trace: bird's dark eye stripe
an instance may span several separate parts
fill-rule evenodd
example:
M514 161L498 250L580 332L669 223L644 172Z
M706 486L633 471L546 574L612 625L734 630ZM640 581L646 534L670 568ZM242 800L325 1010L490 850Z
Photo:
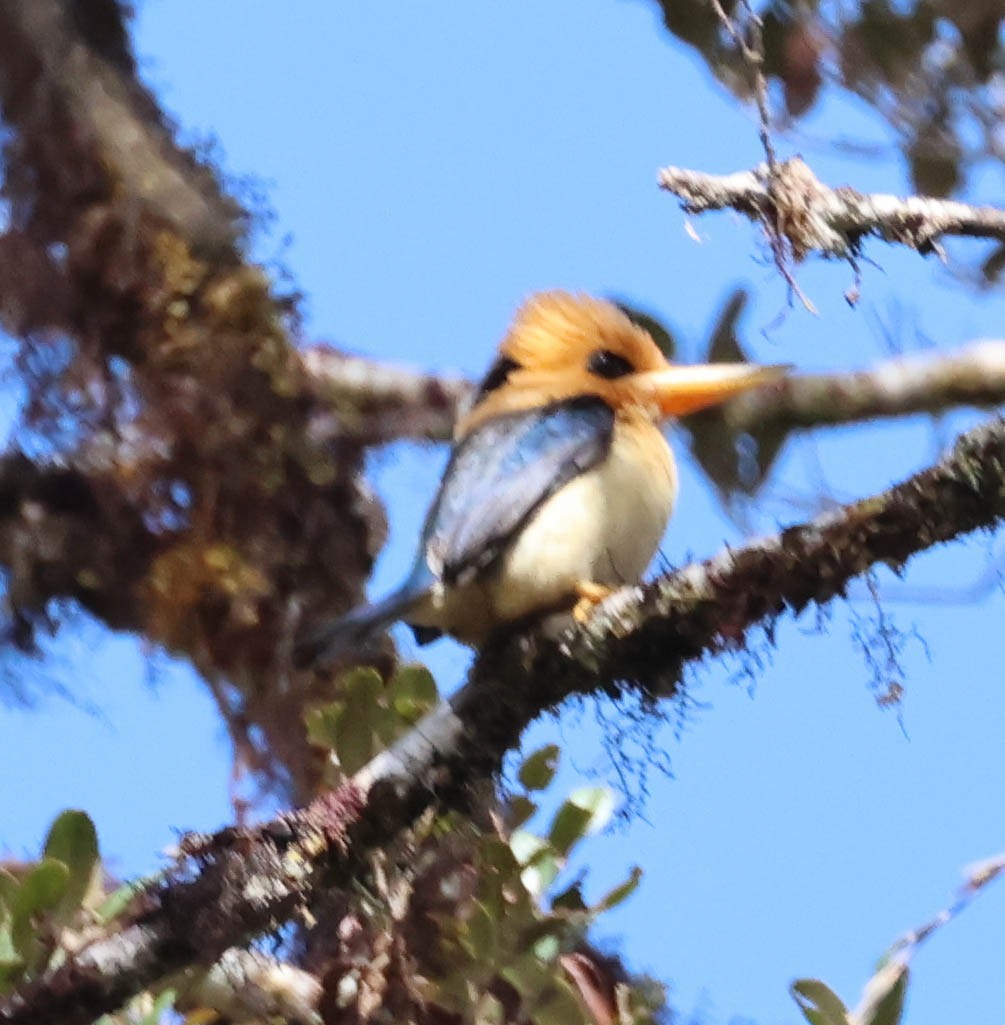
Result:
M520 363L506 356L500 356L490 368L479 387L477 398L479 400L506 383L511 373L520 368Z
M606 379L614 379L633 373L635 369L629 360L622 356L609 350L604 349L592 352L588 364L588 370L592 373Z

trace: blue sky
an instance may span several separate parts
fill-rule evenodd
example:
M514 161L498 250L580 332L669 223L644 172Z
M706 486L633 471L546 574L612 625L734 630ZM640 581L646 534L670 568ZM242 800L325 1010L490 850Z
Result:
M277 218L275 233L259 242L263 260L279 255L305 292L308 336L389 360L475 375L484 367L514 307L532 290L558 286L627 296L665 317L694 356L730 289L742 283L755 293L743 324L757 358L813 370L857 367L919 344L948 348L1000 330L1003 301L971 294L932 260L872 243L857 309L843 300L853 275L845 265L812 261L798 273L820 316L785 307L785 289L751 226L730 214L693 222L702 242L689 238L676 203L654 186L658 167L670 163L721 172L748 167L761 159L754 117L726 95L696 59L669 40L644 0L514 0L432 5L349 2L206 4L144 0L137 21L137 48L148 80L191 138L216 137L229 172L262 180ZM604 933L631 964L669 981L678 1008L700 1007L710 1022L750 1017L765 1025L802 1020L786 991L793 977L819 975L852 1004L887 944L946 904L964 865L1005 847L1001 817L1002 599L996 587L981 604L910 602L912 588L966 588L997 560L995 539L984 537L920 558L903 582L880 574L885 610L903 630L921 634L904 649L902 718L877 708L857 633L868 632L877 612L864 590L817 623L812 613L785 622L752 687L739 657L698 667L689 682L699 707L680 739L667 727L656 738L673 763L673 779L655 779L643 817L588 844L589 888L597 895L638 862L647 872L636 897L605 920ZM72 686L84 708L47 696L35 712L0 707L7 761L17 781L0 795L0 841L17 854L34 851L59 808L79 805L94 814L105 853L122 874L151 870L177 829L212 829L228 820L228 747L209 700L186 668L157 658L152 670L138 645L85 622L55 643L43 674ZM790 446L744 525L755 533L802 519L827 502L869 493L927 464L972 416L833 430ZM1005 891L991 891L918 956L908 1015L912 1025L1005 1018L1005 991L999 982ZM860 103L829 98L778 148L803 154L826 182L894 192L909 188L889 136ZM402 574L445 453L401 444L372 456L372 477L389 507L392 532L373 585L382 592ZM674 563L744 537L685 457L681 500L662 551ZM557 735L568 750L558 789L610 777L591 707L533 728L527 750ZM427 656L445 690L462 680L467 654L443 643ZM837 135L884 144L886 156L854 164L825 141ZM998 171L981 176L974 195L993 199L1002 182Z

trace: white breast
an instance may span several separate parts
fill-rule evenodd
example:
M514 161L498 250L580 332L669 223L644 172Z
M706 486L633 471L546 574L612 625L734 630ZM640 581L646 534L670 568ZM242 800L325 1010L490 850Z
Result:
M557 604L574 592L579 581L616 585L636 582L648 566L663 535L677 492L676 474L669 449L655 427L625 429L617 422L609 456L599 465L574 479L543 504L503 558L499 572L490 585L491 600L497 620L515 619L537 609Z
M575 595L577 585L583 581L614 585L638 581L659 545L677 494L677 477L670 449L656 427L648 421L625 425L619 419L615 425L611 448L605 461L574 479L545 501L488 575L463 585L438 586L408 614L408 622L441 628L467 642L478 643L500 623L559 606Z

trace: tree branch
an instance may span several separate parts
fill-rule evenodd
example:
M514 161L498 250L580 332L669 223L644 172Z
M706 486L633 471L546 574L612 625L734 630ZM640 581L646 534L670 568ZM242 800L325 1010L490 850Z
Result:
M674 695L686 663L742 644L749 628L769 625L786 610L799 614L809 603L823 604L843 594L848 582L880 562L900 569L913 554L973 531L997 526L1005 515L1005 421L997 419L962 436L943 461L886 491L639 586L622 589L601 605L588 624L557 629L553 620L526 634L502 637L479 655L465 687L339 790L257 829L231 829L183 844L183 858L167 884L145 896L130 925L115 936L95 943L55 970L0 1003L0 1021L7 1025L84 1024L175 970L194 964L210 965L230 947L243 945L309 905L317 888L344 885L354 876L365 855L407 827L421 811L439 801L451 807L463 803L472 784L495 773L532 719L574 694L615 693L629 685L655 697Z
M784 430L805 429L921 413L933 413L960 406L990 407L1005 402L1005 340L981 340L953 352L906 356L886 361L861 371L814 375L791 375L773 386L738 397L722 407L720 414L732 431L747 431L768 426Z
M0 5L0 109L5 127L2 166L5 213L0 230L0 317L23 341L23 352L46 354L36 333L57 332L70 357L66 369L27 376L32 404L55 412L46 441L94 500L75 520L71 509L59 512L61 537L78 539L80 552L48 547L52 532L33 538L23 508L12 509L1 540L13 597L31 595L32 601L14 612L26 631L46 598L69 593L117 628L132 629L188 659L207 680L217 681L244 735L243 759L302 797L313 792L316 760L303 735L301 712L317 681L303 675L278 679L280 653L305 608L343 609L359 601L384 529L383 512L361 479L365 450L349 428L314 440L315 416L337 422L340 411L315 401L295 342L290 302L273 294L268 277L241 252L247 216L222 190L215 172L174 140L172 127L137 76L128 41L125 5L117 0L34 0ZM90 548L108 557L101 567L88 564ZM57 520L43 515L42 526L55 529ZM65 572L55 562L68 554Z
M734 431L749 431L768 426L786 431L861 422L875 419L941 411L958 406L989 407L1005 402L1005 340L990 339L973 342L955 351L894 358L860 371L825 374L792 374L774 385L740 396L713 411ZM338 419L317 413L314 437L329 440L348 433L365 444L377 445L400 439L449 441L457 414L473 394L474 384L466 379L428 374L317 346L302 351L310 391L324 407L341 410Z
M90 0L68 4L54 0L4 5L0 11L0 91L4 98L4 117L19 135L22 154L40 173L33 183L42 200L57 204L43 212L33 212L31 217L48 219L55 238L61 236L60 223L71 204L94 199L90 192L105 174L92 163L99 153L109 169L128 186L131 196L198 246L220 251L236 245L245 216L241 208L221 191L211 171L173 143L170 128L149 92L139 84L123 21L123 10L117 0ZM73 132L49 139L42 134L57 119ZM71 151L83 159L69 179L64 172L66 155Z
M858 255L863 238L871 235L906 246L924 254L938 251L938 240L947 234L1005 241L1005 212L996 208L920 196L902 198L885 194L864 194L847 187L832 189L820 182L805 162L797 157L777 165L777 173L772 179L766 166L722 176L669 166L659 173L660 187L680 197L684 211L696 214L729 207L765 225L778 236L787 240L796 261L815 250L828 256L852 259Z
M318 1004L322 994L322 984L314 975L288 962L282 961L258 951L230 948L209 970L198 972L181 985L181 991L175 1001L175 1010L183 1014L202 1009L209 1009L225 1022L248 1022L281 1020L286 1025L321 1025L322 1019L318 1011Z
M450 439L459 412L473 394L474 384L461 378L422 373L363 357L351 355L323 346L312 346L301 351L309 389L321 409L338 410L338 417L318 415L315 420L314 436L325 440L349 434L363 443L375 445L403 439L444 441Z

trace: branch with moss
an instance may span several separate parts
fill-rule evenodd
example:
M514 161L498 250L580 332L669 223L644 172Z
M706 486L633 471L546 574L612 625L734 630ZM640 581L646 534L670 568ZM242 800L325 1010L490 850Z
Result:
M88 1022L175 971L194 965L212 965L229 947L238 947L307 909L320 894L348 884L361 869L366 853L385 845L431 806L463 806L474 785L494 775L529 723L570 696L617 692L632 686L654 699L677 694L685 665L706 655L741 646L750 628L770 626L778 616L840 598L850 581L880 563L900 569L914 554L972 532L997 527L1005 515L1005 421L997 419L962 436L944 460L881 493L641 585L620 590L603 603L585 626L570 625L567 618L543 623L528 634L500 638L479 654L465 687L338 790L318 798L310 806L254 829L236 828L188 841L168 882L141 896L132 922L112 938L97 942L0 1003L0 1021L10 1025Z
M73 524L71 509L46 513L46 501L10 506L4 528L3 555L21 634L28 635L51 596L73 595L116 628L131 629L189 659L207 680L226 680L226 697L267 779L306 799L316 781L300 722L309 679L279 680L276 653L301 609L349 607L360 599L384 530L383 511L361 480L365 449L349 428L315 440L316 417L339 418L339 411L316 400L297 346L295 310L243 252L248 216L223 188L217 171L177 142L173 128L140 80L129 43L126 5L115 0L34 0L0 5L0 112L4 121L3 192L12 214L0 231L0 299L4 326L21 340L20 366L51 366L52 360L34 358L55 332L71 356L64 372L25 373L29 408L51 412L27 425L44 437L55 463L71 467L89 504ZM60 568L49 540L58 526L65 536L92 537L107 559L100 565L89 562L87 542ZM40 465L38 476L68 477Z
M772 238L784 238L797 262L814 250L828 256L853 260L859 253L863 239L872 235L926 254L939 251L939 240L948 235L1005 240L1005 210L924 196L897 197L892 195L861 193L849 187L833 189L822 183L803 160L795 158L778 164L773 175L766 165L727 175L717 175L671 166L659 172L659 186L679 197L683 210L695 214L730 208L761 224Z

